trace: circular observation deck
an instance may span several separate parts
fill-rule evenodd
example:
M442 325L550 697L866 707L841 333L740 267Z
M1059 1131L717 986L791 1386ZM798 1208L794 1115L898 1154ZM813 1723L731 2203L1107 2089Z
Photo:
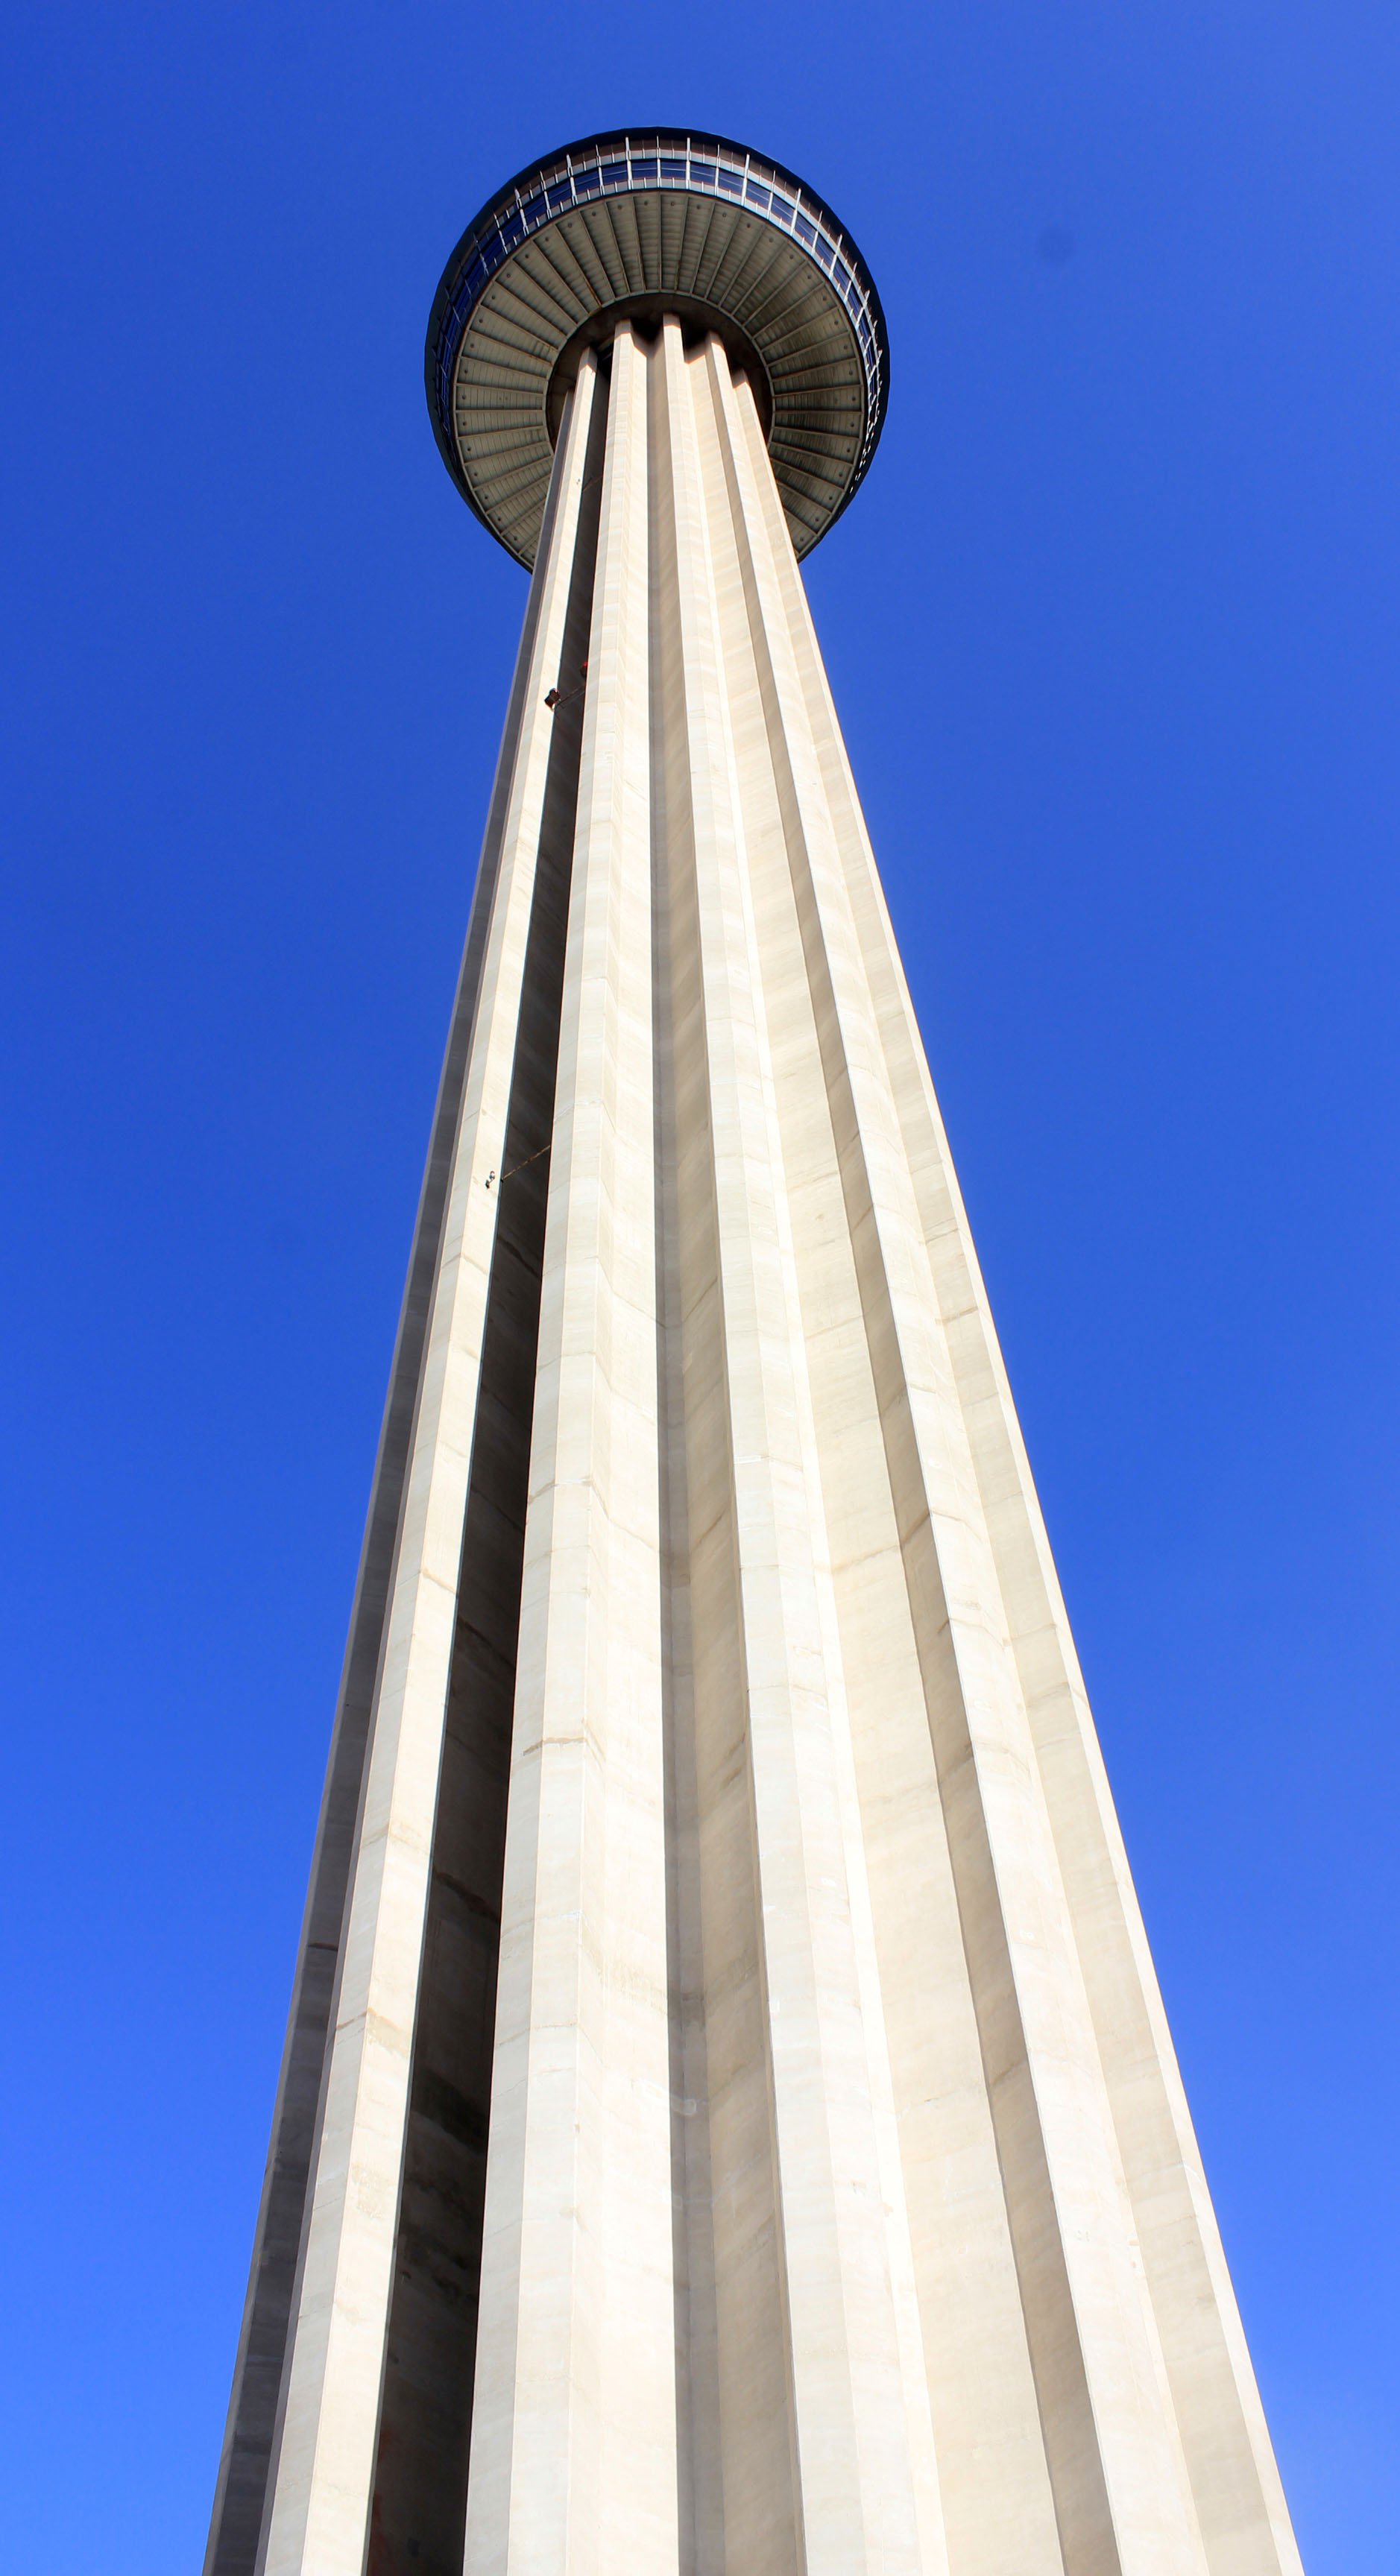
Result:
M649 129L594 136L534 164L496 195L469 226L448 263L432 307L426 347L426 390L436 438L451 476L481 521L526 568L533 567L560 419L584 349L609 344L616 321L630 317L646 332L675 313L689 341L713 330L749 374L796 553L807 554L845 507L866 471L883 422L888 390L888 342L879 298L860 254L824 202L783 167L722 138Z

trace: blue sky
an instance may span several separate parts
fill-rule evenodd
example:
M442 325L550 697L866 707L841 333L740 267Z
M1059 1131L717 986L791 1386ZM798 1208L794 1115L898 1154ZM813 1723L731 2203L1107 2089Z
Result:
M199 2562L246 2267L308 1855L408 1239L525 579L464 510L440 465L421 395L428 301L450 247L479 202L531 155L591 130L647 118L719 129L795 165L860 242L890 327L888 425L862 494L810 563L808 581L1026 1427L1309 2576L1381 2576L1399 2527L1394 1904L1398 16L1355 0L955 0L916 8L22 7L10 22L4 126L5 2525L15 2563L52 2576L176 2576Z

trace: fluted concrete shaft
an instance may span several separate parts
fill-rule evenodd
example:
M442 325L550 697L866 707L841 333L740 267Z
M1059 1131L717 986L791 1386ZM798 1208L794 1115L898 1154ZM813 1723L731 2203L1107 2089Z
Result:
M752 395L721 349L667 321L651 341L621 322L607 363L585 357L559 442L439 1124L451 1141L429 1227L432 1273L396 1500L358 1822L348 1848L334 1997L284 2320L257 2256L245 2340L278 2404L265 2439L237 2388L211 2576L352 2576L407 2567L497 2576L1271 2576L1299 2565L1007 1381Z

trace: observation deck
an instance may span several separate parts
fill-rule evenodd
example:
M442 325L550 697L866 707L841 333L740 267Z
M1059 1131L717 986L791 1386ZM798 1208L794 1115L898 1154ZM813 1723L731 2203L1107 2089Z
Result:
M714 331L750 377L795 551L805 556L845 507L866 472L885 416L889 373L887 333L878 294L858 250L825 203L784 167L721 137L643 128L590 137L530 166L489 201L463 235L445 270L432 307L426 347L426 393L437 441L452 478L485 526L527 568L534 564L560 418L584 349L609 346L616 322L630 317L646 332L674 313L689 339Z

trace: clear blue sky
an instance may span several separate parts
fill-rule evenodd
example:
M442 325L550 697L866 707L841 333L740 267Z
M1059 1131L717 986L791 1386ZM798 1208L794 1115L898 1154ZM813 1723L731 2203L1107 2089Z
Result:
M5 394L5 2219L1 2337L6 2557L47 2576L181 2576L199 2562L232 2359L306 1868L415 1196L525 580L462 507L437 458L421 393L421 342L439 268L477 203L536 151L648 117L719 129L795 165L850 223L885 302L893 392L867 486L808 569L819 627L924 1026L1108 1757L1309 2576L1382 2576L1400 2528L1395 2328L1397 266L1400 25L1392 0L934 0L934 6L27 5L10 18L1 139Z

